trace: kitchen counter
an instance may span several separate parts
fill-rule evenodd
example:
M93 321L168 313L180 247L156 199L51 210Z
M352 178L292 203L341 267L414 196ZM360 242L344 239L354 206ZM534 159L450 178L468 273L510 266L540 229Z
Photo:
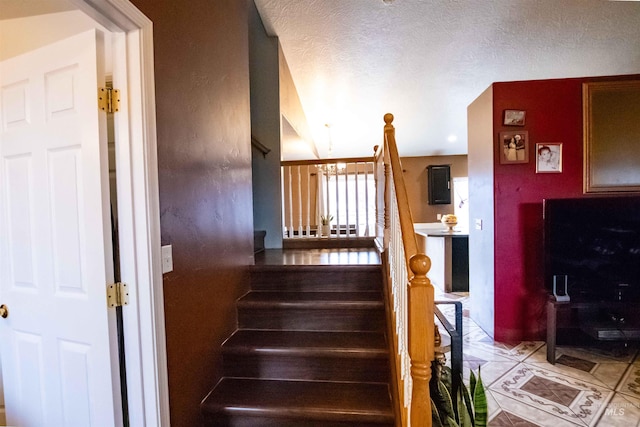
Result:
M461 230L448 231L445 226L440 223L428 223L424 224L414 224L414 228L419 250L429 256L433 265L427 275L435 287L446 293L457 292L468 292L469 287L468 232Z

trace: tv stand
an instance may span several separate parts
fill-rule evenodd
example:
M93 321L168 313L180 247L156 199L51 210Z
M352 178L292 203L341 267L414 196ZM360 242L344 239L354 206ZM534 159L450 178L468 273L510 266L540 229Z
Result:
M623 301L580 301L558 302L552 295L547 302L547 361L555 365L556 344L558 331L563 329L576 331L596 341L640 341L640 321L637 314L632 311L636 304ZM579 318L586 317L586 321Z

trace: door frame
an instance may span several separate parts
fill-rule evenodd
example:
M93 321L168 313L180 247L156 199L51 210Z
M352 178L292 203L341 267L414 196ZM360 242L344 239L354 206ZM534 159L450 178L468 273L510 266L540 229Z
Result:
M129 305L123 307L128 409L131 426L170 426L164 306L162 279L156 127L152 22L128 0L68 0L74 5L116 35L121 34L114 48L114 88L118 86L118 79L126 79L126 92L120 98L127 100L114 118L116 129L116 162L121 280L129 285Z

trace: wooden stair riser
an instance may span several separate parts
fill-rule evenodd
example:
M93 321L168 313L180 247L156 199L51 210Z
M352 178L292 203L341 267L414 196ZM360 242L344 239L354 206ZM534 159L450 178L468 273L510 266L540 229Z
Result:
M260 308L238 308L238 324L240 329L292 330L325 331L385 331L385 316L383 308L346 309L342 308L316 308L312 309L298 308Z
M296 355L268 354L255 354L225 353L223 357L225 375L231 377L248 377L270 379L327 381L362 382L388 383L389 379L389 363L387 355L372 357L353 356L349 357Z
M227 414L214 417L206 416L206 425L210 427L392 427L396 425L392 422L378 423L364 423L360 422L356 423L349 421L342 422L334 421L319 421L299 419L288 420L280 418L266 417L255 417L244 414Z
M268 417L259 417L251 416L245 413L239 413L235 414L225 414L214 417L206 416L206 426L211 427L395 427L394 421L376 422L366 422L360 421L356 422L350 421L341 421L309 420L298 418L292 419Z
M252 289L257 290L294 291L298 292L317 291L381 291L381 281L380 270L375 268L349 268L342 270L329 269L325 267L296 269L287 267L279 269L259 269L253 270L251 275Z

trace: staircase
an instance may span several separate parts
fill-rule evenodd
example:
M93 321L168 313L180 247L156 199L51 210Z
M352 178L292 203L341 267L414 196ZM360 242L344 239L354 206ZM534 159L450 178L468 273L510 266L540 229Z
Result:
M259 427L264 426L295 427L344 426L394 426L394 417L389 389L390 370L382 289L381 265L320 265L290 265L281 266L255 266L252 272L252 290L237 301L239 329L223 344L224 376L203 401L201 407L208 426Z

